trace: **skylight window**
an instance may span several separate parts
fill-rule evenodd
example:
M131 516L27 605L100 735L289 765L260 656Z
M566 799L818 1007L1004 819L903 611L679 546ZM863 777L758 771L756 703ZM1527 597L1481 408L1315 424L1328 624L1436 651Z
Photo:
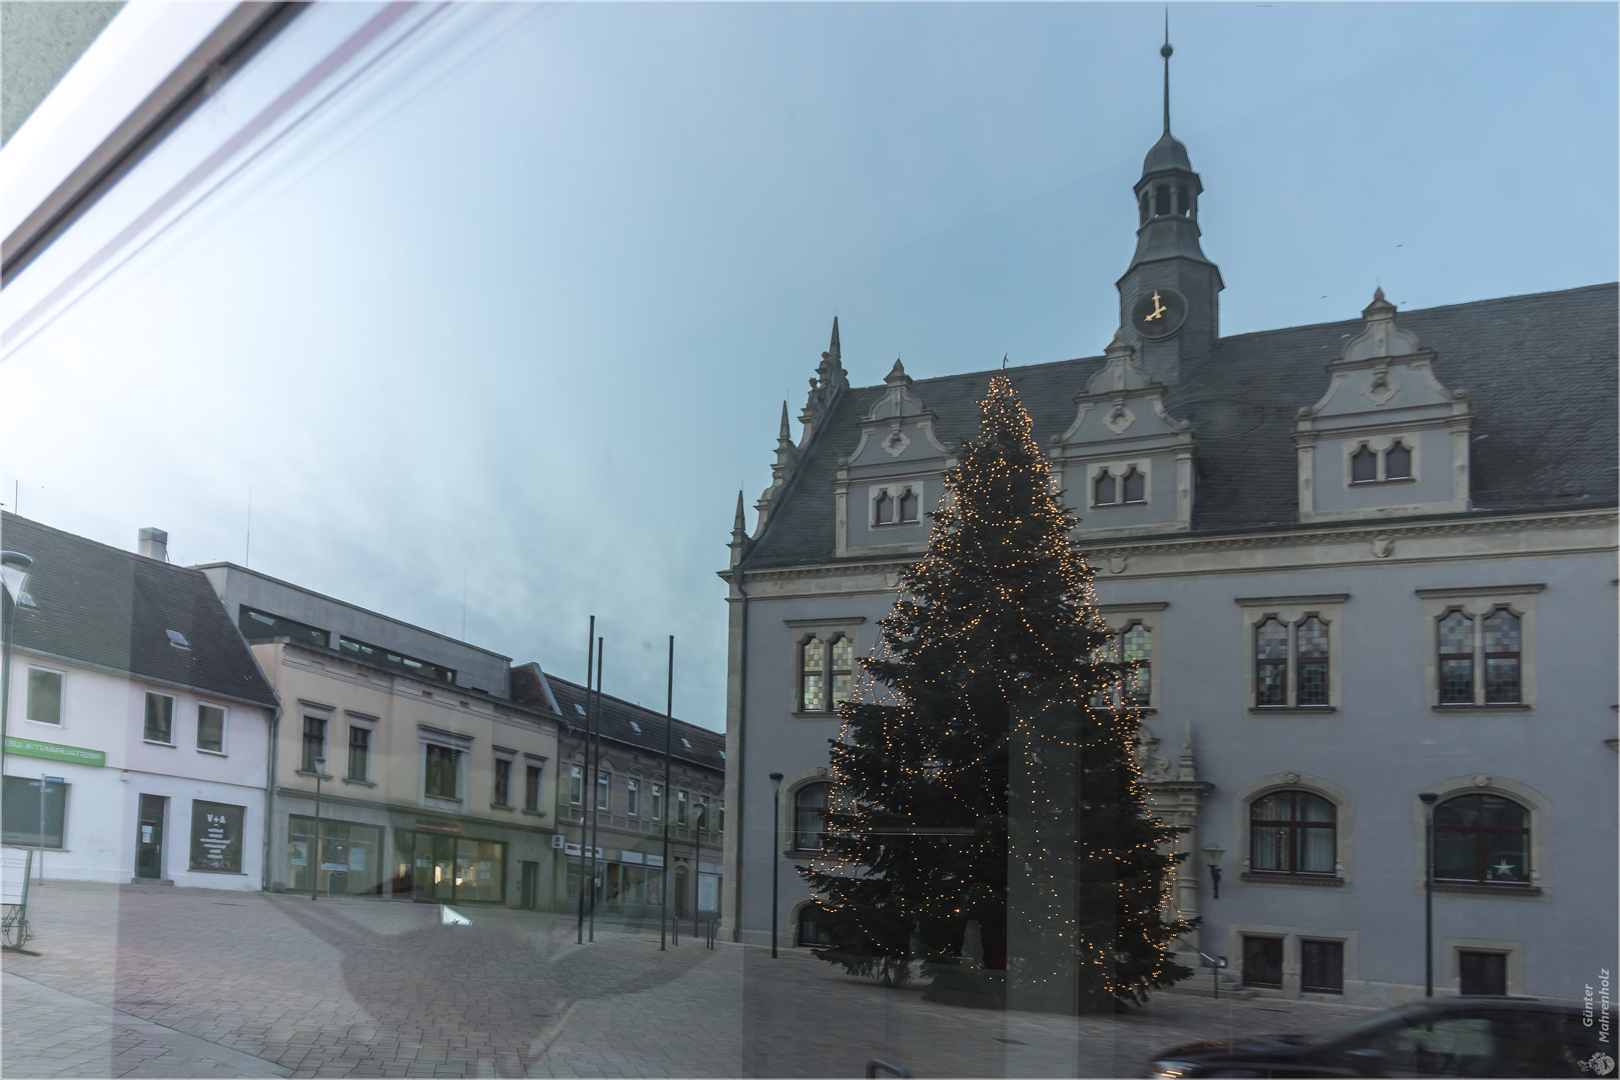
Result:
M585 709L583 707L580 703L575 703L574 708L577 713L582 716L586 715Z
M686 737L681 737L681 741L684 747L690 749L691 745Z
M175 630L170 629L165 631L172 646L181 649L185 649L189 650L189 644L183 634Z
M642 730L638 722L631 720L630 725L636 733L641 733Z

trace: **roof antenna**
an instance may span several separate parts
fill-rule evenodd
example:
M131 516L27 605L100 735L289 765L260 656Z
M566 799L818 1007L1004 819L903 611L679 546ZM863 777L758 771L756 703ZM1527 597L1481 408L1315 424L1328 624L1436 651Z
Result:
M1161 55L1164 59L1164 135L1170 135L1170 88L1169 61L1173 51L1168 36L1168 6L1165 10L1165 41L1160 51Z
M1001 370L1005 371L1007 364L1007 354L1004 354L1003 360L1001 364Z

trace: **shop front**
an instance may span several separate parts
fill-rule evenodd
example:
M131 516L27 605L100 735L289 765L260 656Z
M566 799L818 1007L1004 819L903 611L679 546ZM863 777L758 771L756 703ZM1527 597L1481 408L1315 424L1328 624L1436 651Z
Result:
M504 903L508 846L506 842L420 830L396 829L393 860L392 893L397 896L409 895L418 901Z

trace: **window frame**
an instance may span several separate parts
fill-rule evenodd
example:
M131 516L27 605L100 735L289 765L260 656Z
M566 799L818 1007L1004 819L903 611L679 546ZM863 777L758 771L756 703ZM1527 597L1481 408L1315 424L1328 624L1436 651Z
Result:
M1516 712L1534 710L1537 701L1536 654L1537 636L1536 601L1545 584L1532 584L1415 590L1422 603L1423 625L1422 651L1425 657L1425 699L1432 714L1475 712ZM1484 620L1499 609L1506 609L1519 619L1519 700L1515 702L1487 701L1487 678L1484 647ZM1441 703L1439 624L1451 611L1458 611L1470 620L1472 699L1468 702Z
M143 742L150 745L176 747L174 717L177 700L175 696L154 691L144 691L143 727ZM167 724L167 739L154 739L152 735L152 705L153 701L168 701Z
M1407 431L1348 437L1341 441L1343 457L1343 481L1346 488L1365 488L1370 486L1415 484L1420 477L1421 445L1420 432ZM1357 481L1354 476L1354 457L1364 446L1374 457L1374 478ZM1404 476L1389 476L1388 454L1398 444L1408 452L1408 474Z
M570 763L565 792L568 801L566 805L573 807L583 807L584 781L584 765L576 763Z
M690 792L685 789L677 789L676 812L675 823L677 827L688 827L690 802Z
M23 710L25 722L40 724L60 730L65 729L67 671L40 665L29 663L26 667ZM52 721L36 719L33 715L34 685L34 676L36 672L45 675L54 675L57 681L56 698L56 720Z
M1104 605L1100 607L1111 637L1107 657L1117 658L1123 655L1123 636L1134 626L1140 625L1149 634L1150 650L1148 665L1148 704L1134 707L1134 711L1143 716L1155 715L1159 710L1164 691L1163 684L1162 639L1163 613L1169 605L1165 602L1144 604L1116 605ZM1124 683L1121 683L1116 692L1111 691L1110 706L1115 709L1123 708Z
M195 751L220 756L229 756L230 710L225 704L203 699L196 702ZM214 709L220 713L220 737L218 750L201 746L203 709Z
M640 778L627 776L625 780L626 812L627 817L640 817L639 811L640 799Z
M829 779L818 775L806 779L793 787L789 801L790 826L789 837L789 851L796 854L819 855L825 851L825 845L803 846L800 841L806 832L801 827L801 814L819 812L822 818L822 827L818 835L825 835L825 815L831 804L832 785ZM801 805L801 797L816 788L823 789L823 801L819 807L814 805L807 807Z
M331 717L317 714L306 709L300 713L303 722L299 730L299 759L298 772L305 775L318 775L313 763L315 758L325 758L329 769L331 763L328 752ZM312 721L320 725L319 749L312 755L310 751L311 743L310 725ZM324 777L330 775L328 771L319 774Z
M1250 715L1281 714L1330 714L1336 712L1342 703L1343 607L1350 594L1326 594L1310 596L1239 598L1235 601L1241 607L1245 641L1244 701ZM1327 700L1325 704L1299 704L1299 677L1302 666L1299 647L1299 630L1311 618L1317 619L1327 630L1326 686ZM1260 704L1260 692L1258 628L1273 618L1287 629L1284 704Z
M1434 889L1438 892L1460 893L1512 902L1546 903L1555 899L1555 848L1551 841L1556 830L1554 803L1540 792L1524 783L1500 775L1470 774L1423 785L1423 789L1437 794L1436 806L1459 795L1477 792L1504 796L1529 811L1528 885L1509 883L1484 883L1436 879ZM1422 897L1426 878L1425 843L1425 807L1415 795L1410 800L1412 832L1412 876L1413 896Z
M1325 793L1301 786L1271 787L1251 797L1247 802L1248 839L1245 875L1270 876L1281 878L1308 878L1335 879L1340 876L1339 839L1339 806ZM1284 868L1259 868L1254 865L1257 831L1263 828L1282 828L1287 836L1287 858L1290 865ZM1309 830L1330 832L1333 868L1326 871L1300 869L1302 846ZM1253 810L1261 801L1280 795L1290 795L1290 817L1286 819L1256 819ZM1299 816L1301 800L1297 796L1309 796L1322 800L1332 808L1334 816L1329 822L1310 821Z
M515 805L512 801L512 784L515 762L515 758L513 754L497 752L492 762L492 789L491 806L504 809L516 809Z
M1434 810L1436 821L1435 827L1436 883L1452 885L1479 885L1505 889L1527 889L1533 887L1535 867L1532 846L1534 814L1531 807L1507 794L1486 789L1474 789L1455 792L1437 801ZM1479 799L1482 805L1485 798L1496 798L1510 803L1523 811L1526 824L1522 827L1487 826L1480 824L1469 826L1441 826L1438 820L1441 807L1466 799ZM1488 837L1497 834L1523 835L1524 881L1498 880L1488 877L1484 872L1489 869L1489 856L1485 849ZM1438 838L1441 831L1470 833L1474 838L1474 877L1441 877L1438 872Z
M418 757L420 778L419 787L420 806L444 808L459 812L467 806L470 797L468 772L471 753L471 740L422 725L419 729ZM450 776L454 785L454 796L449 796L428 790L430 748L449 752L451 756Z
M878 531L894 528L915 528L922 524L922 507L925 503L925 481L921 479L906 479L868 485L867 506L867 521L869 530ZM905 498L908 494L913 497L915 516L904 518ZM889 520L881 520L880 508L886 502L892 516Z
M350 719L348 726L348 738L346 744L347 754L344 780L362 783L372 783L372 761L373 741L375 730L372 725L357 723ZM354 770L356 761L355 752L355 732L365 733L363 752L364 753L362 775L356 775Z
M523 811L531 813L539 813L543 796L544 762L526 759L525 762Z
M837 717L837 706L833 699L837 687L836 680L843 669L835 667L834 654L840 640L847 640L851 646L849 699L854 700L858 677L861 646L859 628L866 618L858 617L838 619L784 620L790 632L792 676L788 681L788 710L791 716L806 719L833 719ZM813 639L823 647L819 672L822 689L822 707L814 709L806 708L805 688L810 669L806 668L805 650Z
M1089 510L1106 510L1150 506L1153 502L1153 486L1152 457L1146 455L1124 459L1088 462L1085 466L1086 503ZM1142 499L1126 501L1125 483L1127 476L1133 471L1140 477L1142 482ZM1097 483L1105 473L1114 481L1114 501L1105 503L1097 500Z

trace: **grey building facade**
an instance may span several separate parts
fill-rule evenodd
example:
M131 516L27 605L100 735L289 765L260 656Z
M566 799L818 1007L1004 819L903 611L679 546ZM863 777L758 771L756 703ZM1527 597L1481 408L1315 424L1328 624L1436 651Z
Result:
M1139 246L1119 284L1121 327L1102 355L1007 369L1049 453L1056 484L1082 520L1073 538L1096 574L1095 590L1124 655L1143 665L1129 692L1144 721L1137 756L1159 816L1185 828L1170 904L1199 925L1176 949L1195 968L1199 952L1229 958L1228 979L1262 994L1382 1005L1424 992L1424 792L1437 794L1435 956L1437 990L1576 998L1616 956L1616 286L1611 284L1398 313L1379 291L1357 319L1224 337L1219 333L1220 272L1201 250L1198 177L1168 118L1133 190ZM814 900L792 867L813 853L838 700L860 691L854 660L871 650L904 566L922 550L959 442L973 434L991 371L913 381L898 362L880 386L850 387L836 321L793 440L784 408L772 479L749 530L740 496L731 546L726 796L737 817L725 838L724 934L746 942L769 941L773 868L782 900L775 917L782 946L814 938ZM1201 851L1221 850L1219 900ZM782 773L780 818L773 817L772 773Z

